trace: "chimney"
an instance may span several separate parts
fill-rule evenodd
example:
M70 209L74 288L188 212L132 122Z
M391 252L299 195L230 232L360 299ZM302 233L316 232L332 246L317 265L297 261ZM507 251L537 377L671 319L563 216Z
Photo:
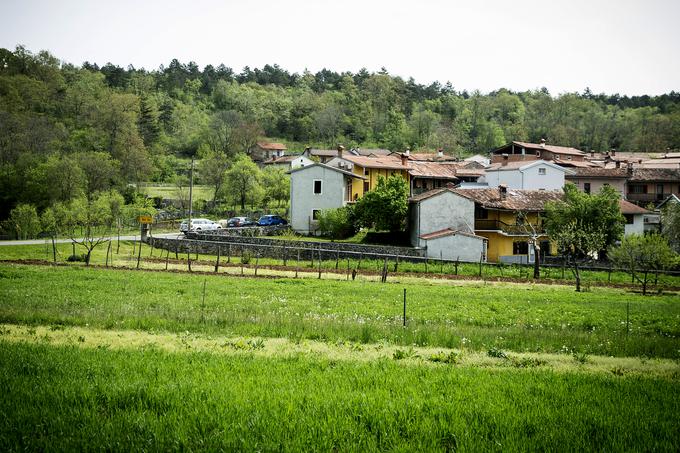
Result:
M508 154L507 153L503 153L502 156L502 166L506 166L508 162L509 158Z
M633 172L633 163L629 162L628 164L627 162L627 174L630 176L632 176Z
M615 149L611 149L610 154L611 156L615 156L616 155L616 151Z
M616 169L620 168L621 162L617 160L616 162L615 160L615 168L618 168Z
M409 153L408 155L409 150L406 150L405 152L401 154L401 165L403 166L407 166L408 164L408 159Z
M545 148L546 141L547 140L543 138L540 140L540 144L541 148Z
M343 157L344 146L340 145L337 147L338 157L341 158Z
M591 150L590 155L591 158L594 158L595 156L595 151L593 150Z
M438 158L442 158L444 156L443 149L444 148L439 148L437 151L437 156Z
M498 186L500 198L501 200L505 200L507 196L507 185L503 184L501 184Z
M407 157L411 156L410 155L410 150L408 149L407 148L403 154Z

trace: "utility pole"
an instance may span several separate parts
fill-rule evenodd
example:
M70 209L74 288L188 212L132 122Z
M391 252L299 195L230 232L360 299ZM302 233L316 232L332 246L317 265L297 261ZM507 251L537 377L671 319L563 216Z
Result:
M193 186L193 178L194 164L194 160L193 156L191 160L190 176L190 180L189 203L189 217L188 222L187 233L191 231L192 214L193 214L192 208L193 210L193 200L192 196Z

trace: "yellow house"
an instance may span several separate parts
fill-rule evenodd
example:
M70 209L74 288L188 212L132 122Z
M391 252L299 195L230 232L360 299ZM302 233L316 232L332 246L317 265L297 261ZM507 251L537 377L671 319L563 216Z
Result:
M351 171L357 175L366 178L365 180L357 179L352 182L352 200L355 201L362 197L368 191L374 189L377 185L379 176L386 178L393 175L399 175L410 185L409 162L408 157L404 155L395 155L370 157L353 155L346 152L341 152L338 157L334 158L327 163L328 165Z
M474 202L474 233L488 239L487 260L493 262L520 263L529 263L534 262L534 251L531 243L534 238L538 241L542 256L556 254L556 250L545 232L541 216L545 209L545 203L561 200L563 195L563 191L508 189L501 186L497 188L471 189L453 188L453 192Z

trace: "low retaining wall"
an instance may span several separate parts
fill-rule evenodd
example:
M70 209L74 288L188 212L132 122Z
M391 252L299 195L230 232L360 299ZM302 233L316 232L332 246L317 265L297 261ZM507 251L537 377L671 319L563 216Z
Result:
M365 258L399 257L400 261L411 258L420 261L425 255L424 249L401 247L330 242L291 241L262 238L201 234L192 233L186 238L160 238L150 237L145 241L154 247L179 253L196 253L216 255L219 246L221 255L240 256L243 252L264 257L280 259L297 259L299 251L301 259L307 260L321 258L327 260L339 258L343 259L350 258L355 259L361 256Z

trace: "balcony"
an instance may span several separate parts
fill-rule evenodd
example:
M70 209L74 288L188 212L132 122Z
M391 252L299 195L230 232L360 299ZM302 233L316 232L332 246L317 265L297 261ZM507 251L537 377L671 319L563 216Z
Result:
M475 221L475 231L496 231L511 235L530 235L532 232L532 227L528 224L508 224L499 220L477 219ZM533 225L533 229L538 233L542 234L546 232L542 225Z
M628 201L635 203L646 203L657 202L662 201L671 195L671 193L631 193L629 192L626 196Z

